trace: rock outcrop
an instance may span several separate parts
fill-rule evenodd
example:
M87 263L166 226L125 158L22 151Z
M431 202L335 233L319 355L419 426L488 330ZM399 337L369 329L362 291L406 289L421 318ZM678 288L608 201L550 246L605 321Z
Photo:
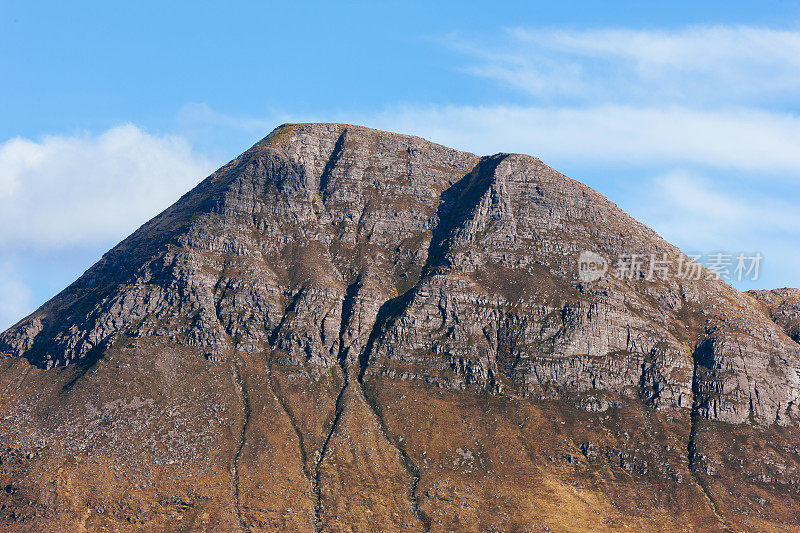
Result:
M747 293L757 299L767 314L777 324L796 342L800 342L800 290L791 288L784 288L768 291L764 290L747 292Z
M211 176L112 250L66 290L0 336L3 370L4 520L11 527L125 527L267 530L277 527L317 530L406 529L417 530L554 528L577 529L622 524L641 528L655 516L662 528L776 528L800 522L792 507L800 489L798 291L788 290L740 294L595 191L556 172L534 157L510 153L481 157L412 137L339 124L284 125ZM585 252L608 269L588 279L579 268ZM762 457L746 454L765 445L771 450Z

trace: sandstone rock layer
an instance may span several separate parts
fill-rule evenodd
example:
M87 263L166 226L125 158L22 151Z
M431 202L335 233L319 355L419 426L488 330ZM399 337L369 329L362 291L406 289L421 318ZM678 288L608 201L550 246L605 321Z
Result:
M741 294L700 268L697 276L652 275L646 270L589 281L579 275L579 255L588 250L615 268L620 257L642 257L672 265L683 262L682 253L593 190L554 171L534 157L510 153L481 157L412 137L341 124L284 125L211 176L108 253L72 285L0 337L1 525L13 531L76 530L299 531L564 531L627 528L654 530L784 530L800 527L800 478L798 296L792 289Z

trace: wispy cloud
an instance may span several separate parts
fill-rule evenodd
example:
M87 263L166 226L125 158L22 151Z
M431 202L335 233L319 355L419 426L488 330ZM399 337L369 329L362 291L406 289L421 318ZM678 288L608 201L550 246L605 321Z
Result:
M731 188L722 177L713 178L694 171L670 171L647 181L643 190L633 192L626 201L632 212L658 231L668 240L683 247L687 252L708 253L723 251L733 254L759 252L764 256L763 277L755 282L738 284L743 288L771 288L775 286L797 286L797 266L800 262L800 251L796 245L800 236L800 218L792 198L781 198L752 184Z
M151 135L131 124L111 129L99 135L49 136L39 141L16 138L0 144L0 246L56 248L123 237L173 202L212 170L213 165L203 156L193 151L189 143L180 137Z
M769 233L786 232L800 235L800 215L791 203L754 190L751 186L746 191L746 197L742 191L732 193L713 180L693 172L674 171L657 177L653 182L653 188L648 192L654 200L652 208L673 225L683 221L690 225L694 232L704 233L716 239L721 239L730 235L739 235L743 233Z
M732 188L723 175L710 176L694 170L674 170L641 180L641 187L633 188L623 195L622 202L633 214L659 231L667 240L699 250L711 251L717 248L740 251L759 251L770 242L772 246L778 243L787 250L795 250L794 244L800 237L800 216L793 207L793 198L780 198L768 191L763 191L756 183L741 183Z
M651 103L759 104L773 106L778 102L799 103L800 97L800 32L741 26L699 26L673 30L598 29L574 31L517 28L509 30L499 39L484 43L458 37L448 39L449 45L472 58L465 68L469 73L503 82L540 98L586 102Z
M380 127L415 133L446 144L482 153L514 151L532 154L544 159L613 165L692 164L756 172L800 174L800 117L790 114L751 109L711 111L682 107L601 106L588 108L573 107L511 106L476 107L449 106L445 107L408 107L390 110L376 117L362 117L365 121Z

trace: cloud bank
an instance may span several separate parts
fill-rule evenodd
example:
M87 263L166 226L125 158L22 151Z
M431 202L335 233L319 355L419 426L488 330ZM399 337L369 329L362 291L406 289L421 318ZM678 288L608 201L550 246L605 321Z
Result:
M15 138L0 144L0 247L29 247L56 248L122 238L172 203L213 169L213 165L206 157L194 152L188 142L177 136L152 136L134 125L122 125L97 135L50 136L38 141Z

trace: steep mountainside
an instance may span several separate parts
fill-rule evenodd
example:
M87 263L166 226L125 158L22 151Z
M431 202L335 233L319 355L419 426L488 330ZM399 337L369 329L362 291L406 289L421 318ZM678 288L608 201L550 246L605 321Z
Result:
M789 290L740 294L697 265L687 265L681 252L593 190L522 154L478 157L412 137L339 124L283 125L114 248L72 285L0 337L0 443L0 524L8 530L153 530L510 531L637 528L664 531L783 530L800 528L800 347L797 343L798 292ZM586 251L609 267L605 275L590 281L577 268ZM696 267L693 275L672 275L657 266Z
M777 324L795 341L800 342L800 289L783 288L770 291L751 291L748 293L759 301L763 309L773 320Z

